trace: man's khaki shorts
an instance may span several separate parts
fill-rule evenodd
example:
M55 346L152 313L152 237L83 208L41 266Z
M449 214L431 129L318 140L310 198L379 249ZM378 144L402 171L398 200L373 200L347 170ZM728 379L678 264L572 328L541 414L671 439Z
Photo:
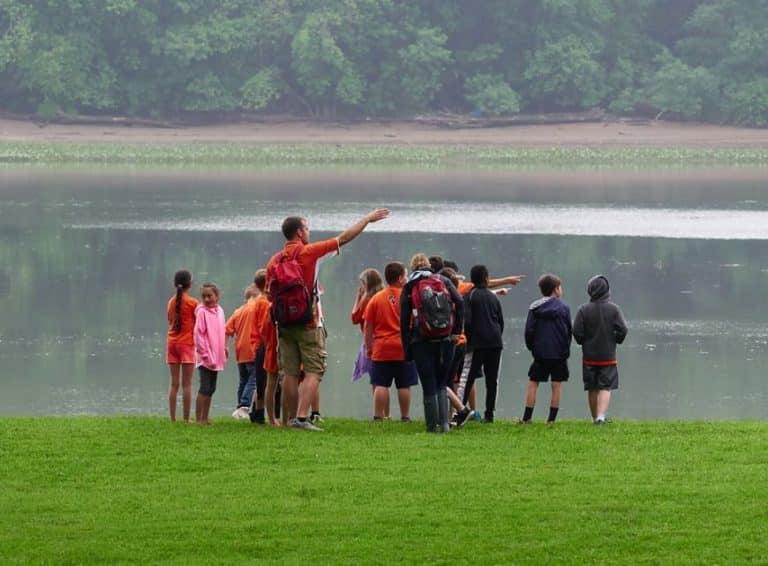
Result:
M326 371L327 365L326 334L324 328L307 328L303 326L279 328L279 342L278 346L279 364L283 375L291 377L298 377L302 369L307 374L315 374L321 379Z

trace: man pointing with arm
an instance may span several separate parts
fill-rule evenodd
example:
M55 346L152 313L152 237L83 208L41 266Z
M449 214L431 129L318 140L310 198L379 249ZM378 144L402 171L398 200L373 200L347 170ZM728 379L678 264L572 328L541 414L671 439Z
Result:
M310 244L310 229L308 219L299 216L288 217L283 221L282 230L286 242L282 250L273 256L267 264L267 289L275 306L273 312L278 326L279 344L279 364L283 374L283 393L288 413L295 416L289 424L294 428L316 431L322 431L308 420L310 402L316 395L327 367L326 333L320 313L317 278L319 262L328 254L340 254L340 247L354 240L371 223L377 222L389 216L390 212L386 207L370 212L334 238ZM285 288L283 273L295 270L309 294L308 311L299 323L285 322L289 316L282 316L282 308L299 309L289 300L281 301L280 295ZM304 372L304 380L300 389L297 385L302 368Z

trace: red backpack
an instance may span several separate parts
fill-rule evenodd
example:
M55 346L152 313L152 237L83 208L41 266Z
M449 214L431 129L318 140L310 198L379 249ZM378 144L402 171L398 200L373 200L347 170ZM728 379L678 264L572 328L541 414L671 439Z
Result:
M271 297L271 315L274 322L280 326L288 326L306 324L313 320L313 297L305 283L303 269L297 259L301 247L297 245L295 250L290 256L283 251L277 253L270 262L271 266L268 271L266 288Z
M414 325L418 330L421 337L428 339L440 339L447 338L452 332L454 324L455 306L451 296L442 278L438 275L434 274L422 277L416 281L411 290L411 297L415 318Z

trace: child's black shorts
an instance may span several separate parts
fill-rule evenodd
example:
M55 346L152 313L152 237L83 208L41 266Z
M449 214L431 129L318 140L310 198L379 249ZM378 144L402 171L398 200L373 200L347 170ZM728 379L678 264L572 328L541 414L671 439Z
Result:
M553 382L564 382L568 380L569 376L569 371L566 359L534 359L529 369L528 376L531 381L540 382L545 382L549 381L550 375Z
M200 386L198 392L203 395L211 397L216 390L218 372L209 369L203 366L198 367L200 379Z
M379 386L389 388L394 381L397 389L403 389L418 385L418 375L414 362L404 361L372 361L370 370L371 384L375 386Z
M616 365L606 366L593 366L583 365L583 379L585 391L596 390L613 390L618 389L618 370Z

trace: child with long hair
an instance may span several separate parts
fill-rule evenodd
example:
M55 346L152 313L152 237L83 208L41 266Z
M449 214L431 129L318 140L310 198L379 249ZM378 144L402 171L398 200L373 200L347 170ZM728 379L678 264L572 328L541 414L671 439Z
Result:
M364 314L367 306L371 298L377 293L384 288L383 280L379 271L373 268L368 268L361 272L359 278L359 285L356 294L351 313L351 320L354 325L359 325L361 331L364 335ZM352 381L354 382L361 379L367 372L370 376L371 362L366 350L365 340L363 336L362 343L355 362L352 374ZM375 392L376 387L371 381L372 392Z
M170 419L174 423L176 419L178 390L181 383L183 394L183 418L185 423L189 423L191 404L191 396L192 380L195 364L195 350L193 334L195 318L195 310L199 303L196 299L188 295L192 282L192 274L187 270L179 270L174 275L175 294L169 299L167 306L168 329L167 334L166 360L170 371L170 382L168 392L168 403Z
M194 339L197 365L200 377L200 386L197 396L195 409L196 415L196 421L200 424L210 424L209 417L212 396L215 391L218 373L224 369L228 355L228 350L226 346L225 321L224 311L219 304L220 293L218 287L212 283L204 283L201 287L201 294L202 304L198 305L195 311Z

